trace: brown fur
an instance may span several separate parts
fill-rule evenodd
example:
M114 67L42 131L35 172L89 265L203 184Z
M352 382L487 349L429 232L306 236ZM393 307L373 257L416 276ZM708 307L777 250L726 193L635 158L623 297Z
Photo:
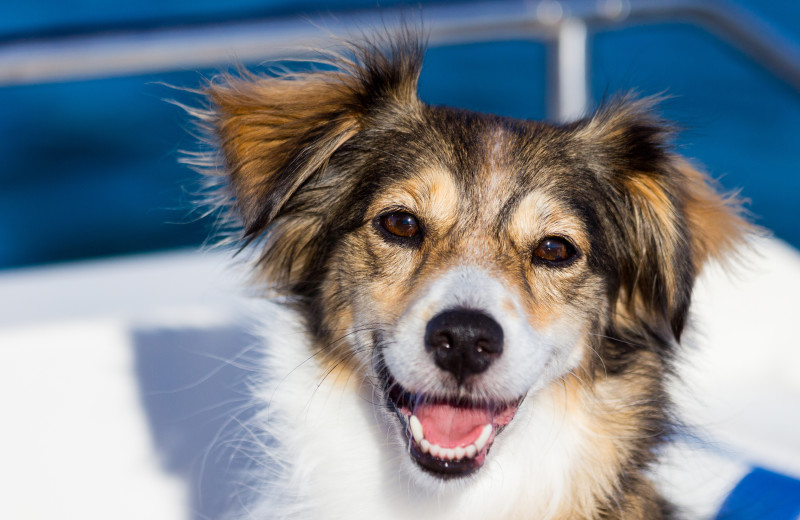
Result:
M370 328L390 327L424 287L447 269L461 263L480 266L514 289L530 323L537 328L567 317L585 332L580 366L548 389L574 423L585 426L585 464L574 472L569 486L573 500L560 506L560 519L660 519L672 514L643 473L655 458L655 449L668 432L668 401L663 384L689 308L693 281L707 260L729 256L748 229L735 199L719 196L704 175L669 150L670 126L653 115L653 101L619 98L584 120L563 126L502 118L425 105L415 95L423 47L408 33L388 43L387 51L369 43L355 49L355 60L337 60L337 70L275 77L229 77L208 87L213 109L207 116L223 156L224 167L245 240L262 241L260 272L303 310L317 342L339 377L351 378L365 370L364 357L352 352L341 332L363 325L357 318L368 314ZM399 246L377 233L374 222L388 207L413 212L424 228L424 239L416 246ZM531 250L544 236L556 234L571 238L581 255L567 267L555 268L532 261Z

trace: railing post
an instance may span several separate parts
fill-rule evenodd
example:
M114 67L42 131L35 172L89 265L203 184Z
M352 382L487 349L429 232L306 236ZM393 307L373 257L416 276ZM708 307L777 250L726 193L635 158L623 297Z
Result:
M575 17L568 17L561 20L556 27L555 36L550 45L548 68L548 118L558 122L566 122L574 120L586 115L589 105L589 84L588 31L585 21Z

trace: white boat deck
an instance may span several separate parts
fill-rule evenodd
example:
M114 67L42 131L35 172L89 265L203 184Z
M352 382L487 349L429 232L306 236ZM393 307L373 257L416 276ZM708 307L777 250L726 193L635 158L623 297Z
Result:
M19 519L145 519L216 518L222 509L239 463L216 449L246 400L246 380L253 366L252 339L244 332L249 315L248 302L240 290L243 277L222 254L182 252L0 272L0 408L4 411L0 440L0 517ZM800 253L781 242L771 239L756 243L735 275L727 276L712 268L703 275L696 296L695 315L683 366L683 381L674 390L684 417L697 426L697 438L674 446L660 472L668 493L702 517L711 515L734 485L754 465L800 478L800 339L796 331L800 318Z

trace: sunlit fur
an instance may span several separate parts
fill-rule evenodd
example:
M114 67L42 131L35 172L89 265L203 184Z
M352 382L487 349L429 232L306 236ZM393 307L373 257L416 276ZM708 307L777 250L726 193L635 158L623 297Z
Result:
M695 277L707 259L729 256L748 229L734 199L719 196L706 177L670 150L671 128L655 115L651 99L616 98L585 119L565 125L511 119L425 104L415 94L424 49L412 29L351 47L321 71L276 76L243 75L215 80L208 88L209 110L197 112L219 151L218 169L208 172L222 181L222 196L241 225L241 240L258 251L257 280L283 303L264 305L265 383L254 395L262 410L243 435L253 442L252 496L239 511L246 518L648 519L673 518L673 510L656 492L646 473L670 430L669 403L663 386L685 323ZM407 392L482 402L508 402L525 397L512 423L498 436L482 468L468 477L446 481L421 470L407 454L406 433L386 402L383 369ZM487 371L461 385L434 364L422 345L425 325L435 314L451 308L478 309L498 321L505 334L504 353ZM380 228L380 217L390 211L406 211L418 218L422 235L405 243ZM553 266L531 254L548 235L567 238L579 253L565 265Z

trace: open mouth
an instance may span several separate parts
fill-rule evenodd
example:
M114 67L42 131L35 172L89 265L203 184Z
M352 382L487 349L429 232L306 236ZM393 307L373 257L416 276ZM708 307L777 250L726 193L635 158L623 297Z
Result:
M440 478L462 477L471 474L483 465L496 437L513 418L522 400L518 399L511 403L480 402L461 399L452 399L409 393L387 374L387 398L405 428L411 457L421 468Z

